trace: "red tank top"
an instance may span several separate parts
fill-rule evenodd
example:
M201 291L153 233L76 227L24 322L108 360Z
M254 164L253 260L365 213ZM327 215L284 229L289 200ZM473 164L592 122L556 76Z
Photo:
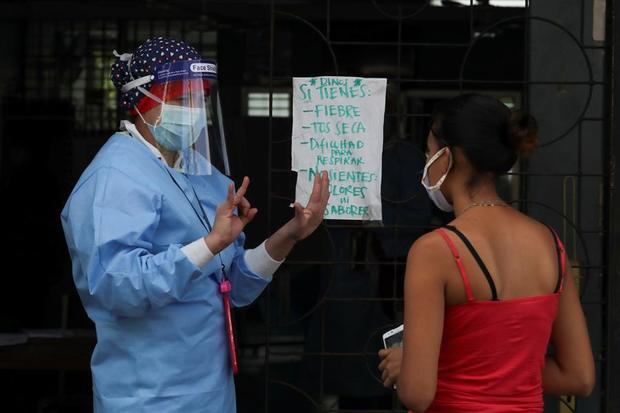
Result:
M556 317L566 264L564 248L556 233L552 230L557 248L559 275L554 294L503 300L498 299L495 286L488 270L472 245L460 231L453 227L446 227L462 240L474 257L489 283L493 297L492 301L478 301L474 298L468 277L456 247L451 239L443 229L437 230L451 250L460 272L467 297L467 303L446 307L443 335L438 365L438 378L436 396L426 413L486 413L543 412L542 372L553 322Z

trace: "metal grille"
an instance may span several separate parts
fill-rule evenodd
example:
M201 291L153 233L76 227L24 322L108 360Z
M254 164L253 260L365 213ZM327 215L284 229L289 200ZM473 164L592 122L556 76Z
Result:
M583 1L562 2L562 13L557 13L557 2L525 2L521 8L495 9L472 1L469 7L451 8L447 2L327 1L319 6L303 10L272 1L271 26L270 85L281 85L294 76L313 76L317 69L283 65L277 42L305 31L307 38L322 45L310 50L324 65L317 67L320 74L387 77L389 82L386 122L394 126L385 136L384 152L397 146L396 152L423 148L430 111L436 100L470 90L495 95L508 105L534 113L540 121L542 145L531 159L522 161L499 182L504 196L523 211L556 227L567 244L589 324L597 365L598 385L593 395L584 400L567 397L546 399L546 412L602 412L605 339L604 315L606 308L603 286L607 269L603 260L606 251L605 154L609 137L605 135L607 79L605 68L606 44L604 34L605 16L599 4ZM395 190L386 186L386 157L384 153L383 204L387 220L382 227L328 221L316 237L322 239L297 257L291 257L265 299L268 322L265 347L266 385L265 411L315 411L398 411L402 408L395 397L378 392L370 383L378 384L376 351L381 333L398 324L402 316L402 279L405 251L397 251L404 240L410 240L447 217L426 214L423 196L415 188ZM278 193L286 168L279 155L271 155L269 217L290 199ZM274 137L274 121L270 122L270 147L274 154L286 153L289 143ZM293 316L290 304L313 292L315 298ZM407 162L391 179L403 174L416 181L420 173ZM299 277L321 280L318 291L311 292ZM290 364L292 359L298 363L296 375L280 366ZM346 11L354 12L359 19L345 20ZM354 344L346 338L352 334L358 340ZM298 325L297 336L290 336ZM412 210L418 218L411 220Z
M388 81L383 174L391 179L383 185L384 226L330 220L294 251L259 302L237 312L242 373L238 378L238 412L373 412L404 411L393 392L383 389L378 379L377 358L381 334L402 320L403 271L408 247L418 236L450 218L433 210L419 182L430 110L437 101L468 90L494 95L512 107L531 111L540 121L542 145L529 160L523 160L499 182L502 195L525 212L554 226L561 234L577 274L597 363L597 387L589 399L547 398L545 412L597 412L618 405L618 395L605 391L616 375L607 366L614 319L606 300L611 256L610 194L614 177L610 167L612 91L610 55L616 45L609 34L614 22L611 3L600 0L524 1L516 7L496 7L502 1L380 0L252 0L240 1L118 2L118 11L132 17L118 17L109 3L2 3L4 32L16 42L0 65L3 90L2 180L6 175L6 156L25 113L8 110L7 102L22 102L20 108L45 107L50 111L31 113L29 122L68 121L65 151L53 150L48 157L67 161L53 170L63 197L121 118L108 72L113 60L112 51L127 52L149 36L162 35L185 40L220 61L223 101L235 178L247 174L253 178L251 197L261 212L247 234L251 247L289 218L295 178L290 171L290 118L264 101L265 93L275 93L283 108L294 76L335 75L386 77ZM71 296L69 312L52 303L42 310L59 315L41 322L44 327L83 327L88 325L72 287L65 255L55 254L56 270L62 289L44 293L51 303ZM251 112L250 95L263 99L260 108ZM64 198L47 204L57 215ZM24 228L14 228L16 240ZM62 387L62 392L71 394L71 387Z

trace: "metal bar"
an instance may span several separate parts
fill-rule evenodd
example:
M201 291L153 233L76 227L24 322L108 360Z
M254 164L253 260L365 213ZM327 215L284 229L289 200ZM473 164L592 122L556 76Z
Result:
M585 1L581 0L581 4L580 23L580 33L579 35L580 43L582 46L585 42L584 36L585 24Z
M474 24L474 7L473 0L470 0L469 9L469 41L466 47L470 47L473 42L475 41Z
M382 261L371 261L349 260L297 260L291 259L286 261L286 265L314 265L349 264L353 265L384 266L398 265L399 266L405 266L406 262ZM608 267L605 265L573 265L572 268L589 269L599 269L603 270ZM356 229L360 229L365 228L360 226ZM349 229L355 229L355 227L353 228L349 227Z
M337 46L385 46L408 47L461 47L465 48L469 47L469 43L444 43L422 42L397 42L362 41L331 41L331 44Z
M326 7L326 38L328 42L333 45L333 41L331 41L331 0L327 0Z
M92 22L91 20L87 20L84 27L85 45L84 57L85 67L85 85L84 90L81 91L84 104L83 111L84 114L82 127L88 134L92 134L92 122L88 108L87 90L90 88L93 82L92 79L94 74L92 70L93 66L92 39L91 34Z
M321 353L325 353L325 340L326 330L325 321L327 308L324 302L320 307L320 349ZM319 382L319 397L323 398L325 394L324 382L325 370L325 361L324 357L320 357Z
M581 177L600 178L605 176L604 174L584 173L583 174L567 172L568 173L548 173L526 172L508 172L499 176L529 176L552 177ZM290 173L290 170L286 169L276 168L272 168L271 171L275 173ZM272 196L279 198L281 196L272 194Z
M620 412L620 357L617 351L620 346L620 335L616 332L620 331L620 259L619 255L620 237L620 202L618 198L617 189L620 184L620 178L615 169L616 163L620 156L620 146L614 138L616 133L620 132L620 107L617 97L620 92L620 73L618 66L620 55L620 22L617 17L616 3L610 0L607 4L606 57L606 73L609 83L606 104L608 109L609 119L605 136L606 143L603 147L604 166L607 173L604 179L604 201L605 209L603 227L610 228L604 239L604 244L607 248L603 251L603 257L609 269L603 283L603 288L607 293L607 307L605 324L606 328L607 343L606 350L604 355L607 363L603 364L604 390L605 397L603 405L604 411L613 412Z
M269 41L269 109L268 132L268 155L267 164L271 169L273 160L272 152L273 138L273 103L272 101L274 85L274 67L275 7L274 0L270 0L269 19L270 34ZM270 350L271 326L271 288L267 286L266 297L266 311L265 346L264 366L265 384L264 399L264 413L269 413L269 408L270 394L269 390L270 378ZM271 231L272 225L271 215L272 207L272 201L270 195L267 198L267 225L268 231ZM270 172L267 175L267 193L271 194L273 190L273 180Z
M600 85L606 85L606 82L602 81L539 81L517 80L493 80L461 79L424 79L402 78L397 79L388 77L389 82L409 83L452 84L467 83L467 84L500 85L522 85L526 86L531 85L587 85L591 86ZM275 77L272 79L276 82L290 82L292 77Z
M530 62L529 55L531 48L530 40L531 20L531 4L529 0L525 0L524 18L525 22L524 26L523 41L524 52L523 67L523 81L525 82L522 87L521 106L521 110L528 112L529 110L529 89L532 84L529 67ZM527 199L528 193L528 184L527 179L519 179L518 185L519 197L522 199ZM526 170L529 166L529 161L520 158L519 165L519 170L521 171ZM522 212L527 214L528 210L528 204L524 202L520 202L518 208Z
M106 122L105 109L106 111L104 99L105 100L104 86L105 80L107 73L107 66L102 62L106 59L102 50L105 50L107 29L107 20L105 19L100 20L101 28L101 39L99 45L99 53L96 53L102 61L101 67L99 69L99 76L98 83L95 88L101 91L100 97L99 108L99 132L109 129ZM95 55L93 59L96 59Z
M125 20L120 19L116 19L117 37L115 46L120 53L124 53L129 47L129 39L135 38L135 30L136 24L135 20L132 22ZM120 121L124 116L123 112L117 102L115 105L115 113L114 126L118 125ZM133 31L133 36L130 36L129 32L130 30L130 26ZM118 96L115 101L118 102Z

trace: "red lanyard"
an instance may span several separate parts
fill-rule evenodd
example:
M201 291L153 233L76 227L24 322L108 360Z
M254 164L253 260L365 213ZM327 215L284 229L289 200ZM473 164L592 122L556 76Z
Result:
M222 278L219 289L222 296L226 326L226 331L231 367L234 375L238 374L238 366L234 335L231 312L230 299L229 295L232 288L230 282L226 279L225 270L225 266L219 253L217 254L221 264ZM208 217L204 209L196 192L188 178L188 183L192 190L202 213L202 218L189 198L183 189L176 180L170 171L164 166L164 168L174 183L183 194L197 216L202 225L203 225L209 234L212 230Z
M225 316L227 340L229 349L230 362L234 376L238 371L238 366L234 333L232 323L230 300L229 294L231 290L231 284L227 279L223 279L220 283L220 292L222 296Z

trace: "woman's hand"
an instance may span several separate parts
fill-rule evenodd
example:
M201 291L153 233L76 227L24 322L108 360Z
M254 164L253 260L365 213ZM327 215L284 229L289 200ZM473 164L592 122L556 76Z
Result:
M305 208L297 202L294 203L295 215L288 224L290 232L295 241L299 241L304 239L310 235L319 225L323 221L324 212L330 196L329 189L329 181L327 172L324 171L319 174L315 175L312 192L309 199L308 203Z
M235 192L232 182L229 186L226 200L217 206L214 225L212 230L205 238L207 245L213 254L216 254L235 241L239 236L247 224L255 217L258 212L256 208L252 208L250 202L244 197L250 182L249 178L246 176L243 180L241 187ZM233 214L236 207L239 215Z
M324 171L320 174L315 175L312 191L308 203L305 208L298 203L294 203L295 216L275 232L266 242L265 246L268 253L275 260L280 261L284 259L289 253L297 242L309 236L319 225L322 221L329 198L329 181L327 172Z
M400 373L402 354L402 348L398 347L379 350L379 356L382 360L378 367L382 372L382 379L384 387L395 387L395 383L397 382Z

